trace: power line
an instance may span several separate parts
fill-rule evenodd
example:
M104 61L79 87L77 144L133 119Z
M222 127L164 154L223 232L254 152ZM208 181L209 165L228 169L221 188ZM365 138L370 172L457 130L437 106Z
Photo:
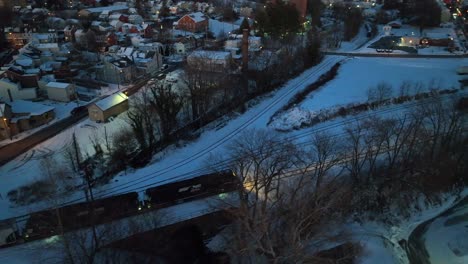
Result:
M256 120L274 106L280 102L283 97L288 95L294 91L298 87L304 83L306 79L307 79L318 72L312 72L301 79L301 81L290 88L280 97L276 99L269 105L240 126L240 130L236 130L228 134L228 136L219 140L205 149L199 152L193 156L163 169L159 171L154 171L139 178L137 183L134 181L111 187L107 189L98 192L95 194L103 194L98 198L102 198L118 192L130 188L129 184L133 185L145 182L154 178L161 174L166 173L172 169L175 169L185 165L198 158L206 154L213 149L226 142L242 131L245 128ZM318 132L322 132L330 129L339 127L345 124L358 121L377 114L389 113L416 106L425 104L431 102L412 102L412 103L386 109L378 110L353 119L348 119L316 129L304 132L284 139L284 140L293 141ZM128 192L165 183L187 178L198 175L211 169L209 168L201 168L177 176L172 178L150 183L140 187L129 189ZM83 200L83 198L79 198L62 204L56 207L63 206L79 202ZM222 166L232 161L228 159L217 163L210 167ZM320 70L333 63L333 60L326 62L320 69Z

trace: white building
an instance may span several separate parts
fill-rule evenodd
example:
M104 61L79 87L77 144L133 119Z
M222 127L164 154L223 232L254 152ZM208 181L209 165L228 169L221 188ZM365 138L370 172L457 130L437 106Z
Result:
M2 78L4 79L0 79L0 97L4 98L5 100L10 98L10 94L13 100L23 99L28 100L37 98L37 88L22 88L20 83L18 82L13 82L6 78Z
M55 82L50 82L46 85L48 98L52 100L64 102L68 102L74 99L75 95L75 90L74 85L69 83Z

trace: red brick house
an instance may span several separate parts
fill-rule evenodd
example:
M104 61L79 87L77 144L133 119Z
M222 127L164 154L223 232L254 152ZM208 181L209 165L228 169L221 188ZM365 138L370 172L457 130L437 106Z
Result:
M147 24L143 24L142 26L143 30L142 34L144 38L151 38L153 35L153 27L152 29L151 25Z
M197 13L193 13L185 15L175 23L176 29L178 29L193 32L197 32L204 31L207 29L208 25L208 20L206 16L202 13L200 12L195 12Z
M117 36L114 32L111 32L107 34L107 38L106 41L108 46L110 46L117 45L118 41L118 37Z

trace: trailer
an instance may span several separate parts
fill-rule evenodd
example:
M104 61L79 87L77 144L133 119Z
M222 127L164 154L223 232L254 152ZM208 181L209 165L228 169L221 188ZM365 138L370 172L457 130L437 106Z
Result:
M462 66L460 67L456 70L457 74L461 75L465 75L468 74L468 66Z

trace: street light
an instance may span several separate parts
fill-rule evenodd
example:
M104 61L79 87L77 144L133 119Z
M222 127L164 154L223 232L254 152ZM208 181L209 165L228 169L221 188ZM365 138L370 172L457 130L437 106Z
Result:
M11 141L12 139L12 137L10 127L8 125L7 120L8 120L4 115L3 108L2 110L0 106L1 115L4 117L2 119L4 123L5 129L7 134L10 138Z

